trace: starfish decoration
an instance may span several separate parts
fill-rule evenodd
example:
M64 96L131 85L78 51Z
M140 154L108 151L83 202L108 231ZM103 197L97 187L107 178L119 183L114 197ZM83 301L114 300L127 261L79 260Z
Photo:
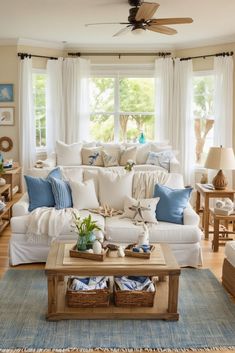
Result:
M144 218L142 214L142 211L149 211L151 210L147 207L145 207L141 206L141 204L139 200L138 203L135 207L135 205L133 205L130 207L128 208L131 210L135 212L135 214L133 218L136 218L137 215L139 215L143 221L144 219Z

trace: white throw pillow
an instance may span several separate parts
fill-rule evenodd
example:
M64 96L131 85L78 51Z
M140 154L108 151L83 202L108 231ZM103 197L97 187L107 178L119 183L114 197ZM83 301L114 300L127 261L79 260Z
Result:
M132 160L135 164L136 162L137 146L133 146L135 147L130 147L125 149L121 152L120 163L121 166L125 166L129 160Z
M82 148L82 152L81 150L82 156L82 161L84 165L97 166L103 166L103 161L101 152L103 148L104 147L94 147L92 148Z
M99 171L99 198L101 206L106 204L115 209L122 210L124 209L124 201L126 195L131 197L132 193L132 187L133 173L129 172L121 175L116 173Z
M94 183L96 194L98 198L99 192L99 175L98 170L92 170L84 169L83 176L83 181L86 182L84 181L90 180L92 179Z
M137 200L131 197L126 197L124 201L124 214L120 217L124 218L128 218L133 219L137 221L140 221L152 223L158 223L156 217L156 207L160 199L161 198L141 199Z
M136 162L137 165L141 165L146 164L146 159L147 161L148 154L151 150L151 144L149 143L145 143L147 144L139 145L137 149Z
M81 182L70 181L70 185L72 193L73 207L79 210L84 209L94 208L98 208L99 204L95 190L94 182L93 180L89 180L83 183Z
M100 146L102 146L104 151L108 154L109 154L116 157L117 159L118 160L119 160L121 151L121 145L118 143L101 143Z
M82 147L82 143L74 143L70 145L68 145L60 141L56 141L56 147L57 165L66 166L75 166L80 165L82 164L81 151Z

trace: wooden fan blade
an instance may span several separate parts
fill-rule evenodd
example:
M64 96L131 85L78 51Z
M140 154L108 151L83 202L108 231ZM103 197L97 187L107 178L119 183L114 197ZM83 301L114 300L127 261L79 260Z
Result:
M193 19L191 18L187 18L187 17L185 18L167 18L155 19L151 19L149 23L152 24L152 23L158 25L176 24L181 24L192 23L193 21Z
M174 29L166 26L157 25L154 24L144 27L148 30L155 31L153 32L158 32L163 34L172 35L177 33L178 32Z
M91 23L85 24L86 27L96 25L104 25L119 24L129 24L129 22L117 22L119 23L115 22L116 23L112 22L109 22L105 23Z
M143 20L147 20L151 19L154 14L160 5L157 3L143 2L140 6L135 18L135 20L139 21Z
M128 26L124 28L123 28L113 35L113 37L115 37L123 35L127 33L132 29L132 25L130 25Z

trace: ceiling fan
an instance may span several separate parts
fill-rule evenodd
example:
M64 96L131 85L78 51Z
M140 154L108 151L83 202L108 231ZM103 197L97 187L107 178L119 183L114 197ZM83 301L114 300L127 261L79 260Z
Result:
M86 26L99 25L121 24L123 25L127 25L112 36L116 37L127 33L130 31L138 33L144 30L148 30L156 32L163 34L172 35L177 33L176 30L165 25L193 23L192 18L184 17L186 18L162 18L156 19L152 18L160 5L161 4L149 2L143 2L140 0L128 0L128 2L131 7L129 10L128 22L124 22L114 23L110 22L102 23L92 23L86 24Z

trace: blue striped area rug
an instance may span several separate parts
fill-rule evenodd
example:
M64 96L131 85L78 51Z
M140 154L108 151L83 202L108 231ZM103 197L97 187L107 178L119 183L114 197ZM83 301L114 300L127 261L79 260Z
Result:
M85 350L98 349L114 351L119 350L150 350L164 352L176 350L181 351L205 350L225 348L235 350L235 307L221 285L209 270L183 269L180 279L180 286L179 305L180 319L176 322L149 320L70 320L55 322L47 322L44 317L47 310L47 286L46 277L43 270L9 270L0 282L0 352L7 352L12 349L17 349L27 351L60 350L74 349Z

